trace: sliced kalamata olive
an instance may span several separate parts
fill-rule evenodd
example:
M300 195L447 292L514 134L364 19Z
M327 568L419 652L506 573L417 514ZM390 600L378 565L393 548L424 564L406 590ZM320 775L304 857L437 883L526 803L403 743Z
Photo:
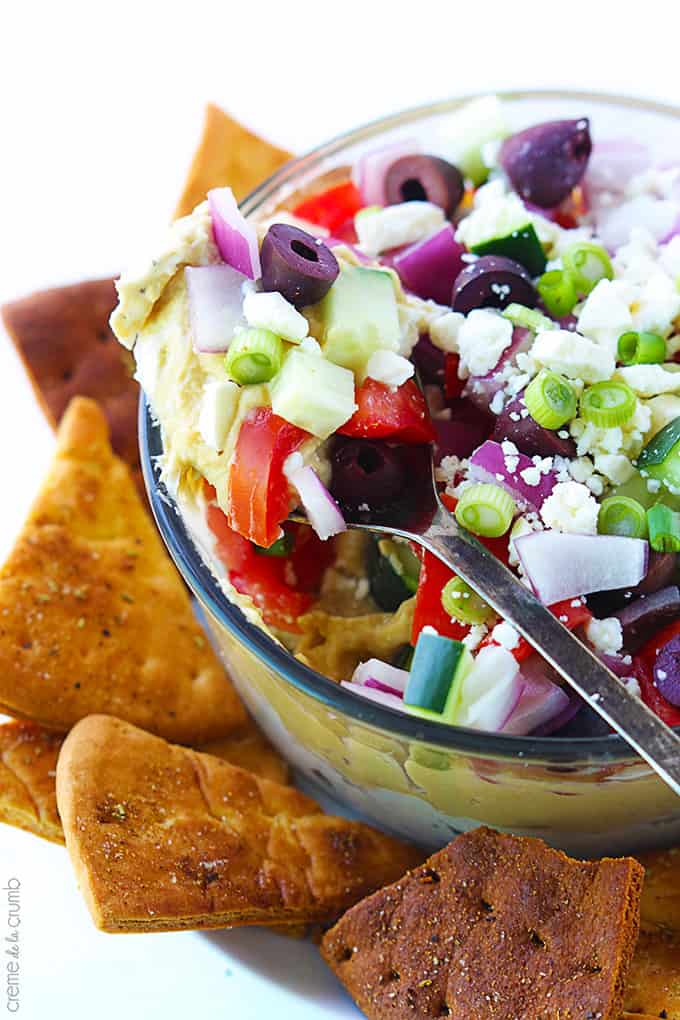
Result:
M423 384L438 384L443 385L445 376L445 353L433 345L428 336L422 336L412 351L411 358L416 368L420 379Z
M345 506L357 509L365 505L370 508L382 507L397 499L405 487L406 481L398 450L380 441L356 439L338 441L332 456L332 473L331 492Z
M529 456L537 455L542 457L557 456L572 458L576 456L576 448L573 439L561 437L558 431L549 430L539 425L528 413L520 394L506 404L496 420L492 438L497 442L508 440L514 442L520 451Z
M464 193L464 181L461 173L456 166L439 157L417 154L398 158L387 170L385 180L385 192L387 204L391 205L411 201L426 201L441 207L447 217L451 216L459 205Z
M653 668L654 680L659 691L666 700L676 707L680 707L680 634L673 638L659 651Z
M478 258L459 273L453 288L452 306L455 311L466 314L475 309L485 307L503 308L512 303L518 303L531 308L535 307L537 300L537 294L527 270L517 262L506 257L490 255Z
M626 653L634 653L656 632L669 623L680 618L680 588L674 585L662 589L651 594L642 596L629 603L615 614L621 622L623 634L623 648Z
M513 186L523 199L542 208L550 208L559 205L580 181L585 172L592 148L588 118L582 118L577 120L550 121L532 126L508 138L501 147L499 159Z
M664 553L650 550L647 573L644 579L634 588L595 593L586 597L588 606L599 619L609 616L630 604L641 595L649 595L673 584L677 579L678 557L676 553Z
M298 308L317 303L324 297L339 273L338 263L330 249L319 239L294 226L286 224L273 224L268 230L261 247L262 283L264 291L278 291L290 302Z

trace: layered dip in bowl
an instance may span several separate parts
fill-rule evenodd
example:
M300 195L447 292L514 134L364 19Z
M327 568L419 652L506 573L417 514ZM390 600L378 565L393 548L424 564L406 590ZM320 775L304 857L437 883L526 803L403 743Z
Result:
M526 93L443 102L361 128L288 165L237 208L229 189L217 189L135 270L122 275L112 325L121 342L132 348L145 397L141 420L142 450L152 504L169 549L204 610L239 692L270 739L314 784L387 829L428 846L482 823L536 836L578 854L624 851L671 842L680 832L677 798L557 678L517 633L435 558L402 543L346 529L343 515L391 513L410 492L427 483L433 447L441 496L447 508L599 654L627 686L672 726L680 722L680 599L676 564L680 541L680 121L671 108L586 94ZM304 511L310 525L288 523L293 510Z

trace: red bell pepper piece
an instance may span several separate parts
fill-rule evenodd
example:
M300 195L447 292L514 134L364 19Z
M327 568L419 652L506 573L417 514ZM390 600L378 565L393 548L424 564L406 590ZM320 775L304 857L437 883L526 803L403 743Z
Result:
M420 444L434 441L435 433L424 396L414 381L410 379L396 389L369 378L356 390L355 397L358 407L354 414L337 432L355 438L377 439L388 438L407 444Z
M293 215L312 223L325 227L332 233L344 226L348 220L352 220L354 216L363 206L361 195L353 182L348 182L337 185L306 199L297 205L292 211Z
M463 390L466 384L466 380L459 378L458 371L460 359L458 355L453 353L446 354L445 365L445 394L448 399L455 399L461 396Z

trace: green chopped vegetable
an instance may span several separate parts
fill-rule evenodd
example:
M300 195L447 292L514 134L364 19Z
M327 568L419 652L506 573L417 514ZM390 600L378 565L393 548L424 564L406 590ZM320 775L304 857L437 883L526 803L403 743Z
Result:
M562 255L562 260L565 271L570 275L578 295L588 295L602 278L612 280L614 275L612 265L607 251L600 245L589 242L578 242L567 248Z
M644 538L647 534L647 523L646 510L637 500L623 496L612 496L607 498L601 503L598 517L598 532L602 534L636 538Z
M496 615L493 609L464 581L457 576L449 580L442 591L441 600L443 608L451 618L466 624L476 625L489 622Z
M664 363L666 355L666 344L664 339L657 334L646 332L637 332L631 331L623 334L618 338L617 355L618 361L624 365Z
M583 418L598 427L605 428L611 428L622 425L632 417L636 410L637 399L632 389L624 382L617 380L610 380L596 383L586 388L581 395L580 406L580 413Z
M548 312L557 318L561 318L569 314L577 303L578 295L571 275L563 270L550 270L542 275L538 280L536 285L540 296Z
M564 377L552 371L542 370L527 386L524 397L526 406L532 418L542 427L555 430L561 427L575 416L577 409L577 396L572 386Z
M642 477L657 480L663 484L676 490L680 490L680 416L670 422L654 436L641 452L638 458L637 465Z
M653 550L660 552L680 552L680 513L674 511L664 505L659 503L647 511L647 519L650 545Z
M264 383L270 381L280 370L283 358L283 345L281 339L267 329L245 329L236 334L229 347L225 361L226 370L231 379L241 385Z
M469 672L472 664L472 657L464 643L422 630L417 642L409 676L404 695L404 703L419 714L428 715L435 714L444 721L453 721L460 697L463 677Z
M529 308L518 303L513 302L500 312L504 317L510 320L515 326L531 330L536 333L557 328L557 324L551 319L534 309Z
M545 270L547 260L542 246L532 223L528 222L524 225L513 230L507 235L486 240L472 246L471 251L479 256L496 255L507 257L523 265L532 276L537 276Z
M295 537L293 533L284 531L284 534L269 547L262 547L254 544L255 552L259 555L278 558L283 558L289 555L293 548L295 541Z
M508 492L499 486L491 484L475 484L464 490L456 506L455 516L459 524L474 534L486 537L498 537L506 532L509 528L516 510L515 502Z

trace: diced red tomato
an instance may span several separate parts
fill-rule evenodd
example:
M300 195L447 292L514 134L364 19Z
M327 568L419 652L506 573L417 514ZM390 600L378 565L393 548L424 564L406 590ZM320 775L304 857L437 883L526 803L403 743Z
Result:
M589 622L593 615L586 605L579 602L579 606L572 606L572 600L567 600L553 604L549 607L552 613L571 631ZM534 648L520 635L517 646L511 651L517 662L522 662L534 653ZM480 647L496 643L488 634Z
M653 674L653 668L659 651L673 638L680 634L680 619L663 628L643 645L633 662L639 667L635 674L640 684L642 700L667 724L673 726L680 725L680 709L668 702L659 691L654 681Z
M296 590L317 594L326 568L331 565L335 557L335 546L332 540L322 541L309 526L303 525L291 524L286 526L286 530L293 532L295 540L293 548L288 557L296 582Z
M369 378L357 389L355 397L358 407L357 411L337 432L347 436L370 439L389 438L407 444L420 444L434 441L435 433L423 394L412 378L395 389Z
M470 631L468 626L451 619L442 606L441 595L445 584L456 575L430 552L424 551L422 558L421 569L416 597L411 643L415 645L422 628L427 625L434 627L440 635L460 640Z
M332 187L301 202L292 210L293 214L312 223L325 227L332 233L341 228L363 207L361 196L353 182L349 181L345 183Z
M334 230L333 237L340 241L353 245L357 243L358 237L355 227L353 218L348 220L343 224Z
M289 484L283 472L285 459L309 438L309 434L274 414L271 409L262 407L250 412L241 424L228 479L229 524L232 529L259 546L268 547L279 537L281 523L289 512L291 500Z
M576 186L560 206L556 209L553 217L555 222L564 229L571 229L580 226L581 220L589 211L589 205L585 191L581 186Z
M456 399L460 396L466 384L466 380L459 378L458 371L460 359L457 354L450 353L446 355L445 364L445 394L448 399Z

